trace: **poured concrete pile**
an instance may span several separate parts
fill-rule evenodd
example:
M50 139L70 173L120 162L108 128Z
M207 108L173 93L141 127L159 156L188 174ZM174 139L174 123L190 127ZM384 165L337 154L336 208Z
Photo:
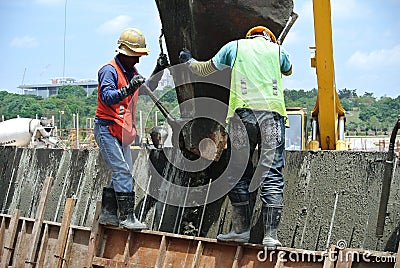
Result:
M253 0L241 0L237 1L215 0L211 1L207 0L156 0L157 7L159 12L165 36L167 47L172 64L179 64L178 52L185 47L191 50L194 57L201 60L205 60L210 58L227 42L236 39L243 38L248 30L252 27L259 25L263 25L267 27L278 37L286 24L293 10L293 1L283 0L269 0L265 1Z
M221 0L215 0L211 1L205 0L156 0L157 7L159 12L165 38L169 58L172 65L179 64L179 52L184 48L190 49L195 59L202 60L208 60L226 43L233 40L243 38L249 29L258 25L263 25L267 27L278 37L284 28L292 13L293 9L293 1L289 0L270 0L266 1L250 0L231 1ZM177 92L179 104L194 97L208 96L222 101L228 103L229 92L215 85L195 85L195 87L187 86L177 87ZM194 107L180 107L182 117L192 116Z
M392 183L384 236L380 243L375 237L375 231L384 165L386 154L381 152L311 151L287 151L287 166L284 171L286 184L285 188L283 217L279 235L284 245L299 248L324 250L327 244L335 244L340 240L345 241L349 247L361 247L372 250L397 250L395 244L398 240L400 213L400 175L398 162ZM0 147L0 212L10 214L17 208L22 210L21 216L34 218L45 176L53 176L54 179L45 215L46 220L61 222L65 199L72 196L78 198L73 217L73 224L91 226L97 201L101 199L101 190L110 178L110 174L105 168L97 149L87 150L30 149L26 148ZM178 157L175 150L160 151L141 149L132 151L134 159L134 176L137 183L135 187L137 193L136 212L151 229L172 232L178 232L182 234L197 235L203 212L203 205L183 209L178 206L164 205L165 197L171 198L175 193L168 193L167 181L186 187L190 178L192 188L203 181L207 184L211 175L215 174L215 167L210 167L198 172L188 172L173 167L165 160ZM223 197L206 206L200 235L213 238L221 231L227 231L230 227L230 203ZM254 195L255 203L251 241L257 243L261 242L262 230L260 215L261 204L258 196ZM327 241L337 193L338 201L330 241ZM159 201L152 197L144 195L145 191L151 192L153 196L159 195ZM157 181L155 171L165 178L164 182Z

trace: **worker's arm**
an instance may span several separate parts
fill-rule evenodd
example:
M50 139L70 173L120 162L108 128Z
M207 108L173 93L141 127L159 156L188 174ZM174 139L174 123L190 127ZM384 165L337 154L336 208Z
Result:
M170 65L166 54L160 54L157 60L156 66L155 67L150 77L145 83L149 88L153 91L157 88L158 84L162 77L164 73L164 69L169 67ZM139 91L139 95L147 95L147 91L140 87Z
M222 47L213 58L212 61L217 69L220 70L224 69L224 68L228 67L232 68L234 64L237 54L237 50L238 42L236 41L231 41Z
M125 86L118 90L117 86L118 84L118 80L116 71L114 67L110 65L105 65L99 72L98 76L99 76L98 80L100 85L100 98L105 104L110 105L116 104L128 96L134 93L140 86L145 80L142 76L138 74L133 76L129 83Z
M98 74L98 79L100 87L100 97L103 102L108 105L112 105L117 103L121 101L122 97L121 96L121 92L117 87L118 82L117 75L116 71L114 67L110 65L105 65L105 66L101 68Z
M288 76L292 74L292 66L289 55L283 47L280 47L280 57L281 73L286 76Z
M218 70L221 70L227 67L232 67L236 56L237 46L237 41L232 41L221 48L215 56L211 60L205 61L198 61L193 58L189 50L183 50L180 54L180 58L181 62L188 64L191 71L197 75L204 77L210 75Z

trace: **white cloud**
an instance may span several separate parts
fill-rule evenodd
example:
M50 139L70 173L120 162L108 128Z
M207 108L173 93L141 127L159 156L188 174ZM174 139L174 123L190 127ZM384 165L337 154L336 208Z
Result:
M33 37L27 35L25 36L20 37L16 37L11 41L10 45L11 47L24 48L32 48L37 47L38 43L36 39Z
M347 63L358 68L366 70L371 69L391 68L400 63L400 44L390 49L382 49L369 52L365 53L365 52L356 51L350 58Z
M100 26L98 27L97 32L104 34L110 34L119 33L125 28L129 27L129 25L132 20L132 18L126 15L120 15L108 21L107 21Z

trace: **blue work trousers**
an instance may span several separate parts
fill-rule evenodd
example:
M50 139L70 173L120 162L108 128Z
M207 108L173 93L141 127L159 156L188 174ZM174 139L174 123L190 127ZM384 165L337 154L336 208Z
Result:
M123 146L118 140L117 138L111 135L107 126L102 125L98 123L95 123L94 128L94 134L96 142L99 147L101 155L107 167L112 173L112 179L108 187L114 189L115 192L133 192L132 162L132 157L130 147L130 145Z

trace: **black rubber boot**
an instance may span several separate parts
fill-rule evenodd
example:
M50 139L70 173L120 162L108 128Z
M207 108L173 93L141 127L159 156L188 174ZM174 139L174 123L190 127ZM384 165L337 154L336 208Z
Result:
M249 202L238 204L232 204L232 227L231 231L227 234L220 234L217 236L217 240L229 242L234 242L247 243L250 238L250 224L251 220Z
M119 216L119 227L132 230L136 230L147 229L146 225L142 223L136 218L134 210L135 194L134 192L124 193L126 192L115 192L118 206Z
M102 196L102 202L101 213L99 217L99 224L106 225L119 226L119 221L117 213L117 202L114 190L111 188L104 187L103 189Z
M281 205L265 205L267 206L263 206L263 211L264 228L264 234L263 243L264 247L268 250L274 250L278 247L281 247L282 245L277 236L278 227L280 222L282 211L283 206Z

